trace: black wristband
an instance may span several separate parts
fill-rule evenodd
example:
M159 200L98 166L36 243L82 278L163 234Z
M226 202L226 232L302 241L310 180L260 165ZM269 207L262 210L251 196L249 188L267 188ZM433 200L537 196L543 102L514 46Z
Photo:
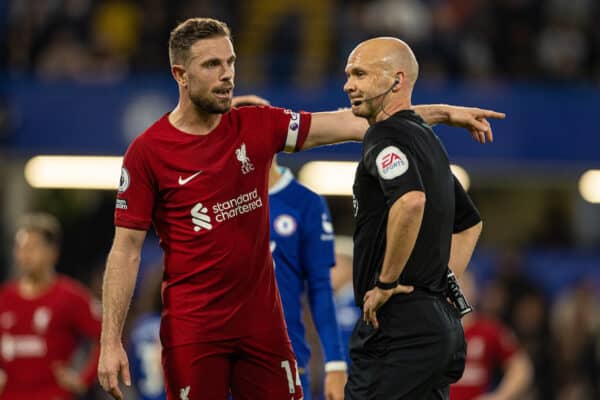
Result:
M380 281L379 278L378 278L375 284L376 287L383 290L390 290L395 288L398 284L398 280L391 282L388 283Z

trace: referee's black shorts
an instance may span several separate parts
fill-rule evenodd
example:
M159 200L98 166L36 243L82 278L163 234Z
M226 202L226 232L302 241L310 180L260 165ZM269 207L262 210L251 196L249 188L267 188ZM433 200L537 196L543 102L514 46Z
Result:
M443 297L416 290L410 294L393 296L377 313L379 329L375 329L370 325L366 325L361 318L356 325L350 341L350 354L352 363L345 391L345 400L428 400L449 399L449 385L461 378L464 369L466 354L466 344L462 327L456 311Z

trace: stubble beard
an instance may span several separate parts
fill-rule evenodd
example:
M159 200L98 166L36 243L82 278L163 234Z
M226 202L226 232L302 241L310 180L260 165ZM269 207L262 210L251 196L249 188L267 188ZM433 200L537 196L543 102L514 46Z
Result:
M231 98L227 99L213 99L209 98L209 94L205 96L198 95L190 92L189 97L191 101L194 105L197 110L204 113L213 114L222 114L228 112L231 108Z

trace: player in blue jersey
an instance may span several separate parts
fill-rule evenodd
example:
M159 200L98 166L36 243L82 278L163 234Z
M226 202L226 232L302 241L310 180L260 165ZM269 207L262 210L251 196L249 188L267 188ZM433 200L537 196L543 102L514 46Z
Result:
M362 311L355 303L354 292L352 281L353 247L353 239L349 236L336 236L335 241L335 251L336 265L331 271L331 280L334 293L334 297L336 312L340 334L346 361L349 367L351 363L349 353L349 342L357 320L361 317Z
M145 276L136 305L137 316L134 321L129 336L128 350L131 369L132 380L139 400L166 400L166 396L161 361L161 346L159 335L161 304L161 285L162 269L159 265Z
M269 184L271 250L275 265L275 272L282 302L289 335L298 364L305 400L311 400L311 395L308 367L311 352L306 341L302 313L302 297L306 294L312 315L323 349L325 364L325 400L343 399L347 367L338 329L330 275L330 269L335 263L333 229L328 208L324 199L295 180L290 170L279 167L275 157L270 171Z

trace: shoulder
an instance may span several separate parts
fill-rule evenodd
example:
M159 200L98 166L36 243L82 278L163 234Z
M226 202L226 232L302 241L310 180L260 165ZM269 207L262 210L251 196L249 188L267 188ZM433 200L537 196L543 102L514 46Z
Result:
M16 280L13 280L0 284L0 297L12 296L18 293L17 291L18 283Z
M317 193L305 186L296 179L294 178L282 192L288 200L287 202L293 204L297 209L305 210L317 207L321 210L325 201L323 197Z
M59 275L57 279L56 285L57 289L73 298L88 300L92 297L91 291L81 283L70 277L63 275Z
M415 122L410 119L403 116L402 112L393 115L393 116L383 121L381 121L371 126L367 132L364 141L366 146L372 146L381 143L386 143L395 144L399 146L410 146L413 141L414 136L422 129Z

